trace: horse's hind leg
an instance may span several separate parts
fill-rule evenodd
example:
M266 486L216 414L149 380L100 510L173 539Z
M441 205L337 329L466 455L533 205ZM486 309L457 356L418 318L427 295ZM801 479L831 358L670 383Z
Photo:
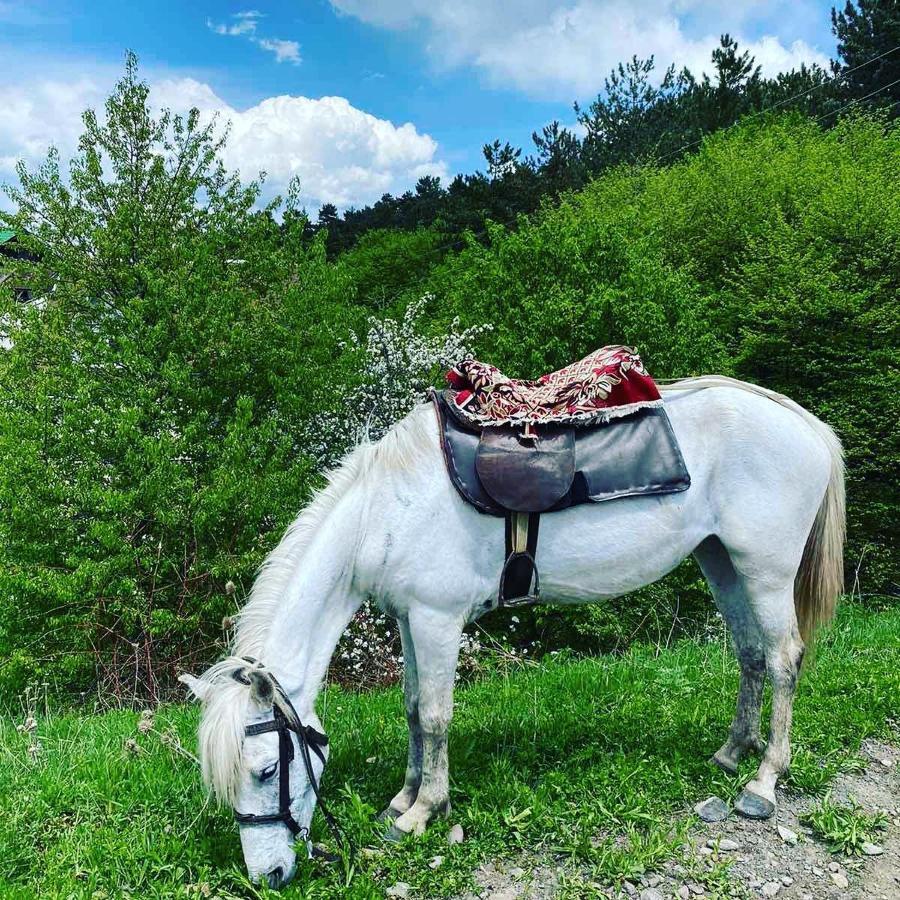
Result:
M766 662L761 633L740 578L737 574L725 549L717 538L711 537L698 547L695 555L710 586L717 606L728 626L740 668L740 683L736 710L725 744L711 757L711 762L732 773L736 772L740 761L747 752L763 752L765 744L760 735L760 712L766 672Z
M422 777L423 740L419 716L419 689L415 650L407 619L398 619L404 663L404 700L409 732L408 759L404 785L391 801L379 818L384 819L395 819L404 813L415 803Z
M772 685L773 698L769 738L763 758L756 775L747 785L735 804L735 808L739 813L752 818L767 818L775 812L775 788L778 777L788 769L791 757L790 734L794 694L805 646L799 635L795 611L793 582L779 590L752 584L748 581L746 587L762 634L768 675Z

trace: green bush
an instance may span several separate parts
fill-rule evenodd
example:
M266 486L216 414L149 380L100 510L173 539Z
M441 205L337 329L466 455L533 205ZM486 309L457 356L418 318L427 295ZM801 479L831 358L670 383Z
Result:
M116 695L157 697L177 665L198 665L220 652L222 617L236 609L225 584L248 588L260 559L302 504L316 473L297 437L323 391L316 374L333 370L334 333L346 331L346 308L328 299L341 293L342 277L325 259L322 241L307 246L265 212L255 211L259 191L221 170L214 133L192 117L153 119L133 61L107 105L105 124L87 113L80 155L65 182L54 154L39 173L20 172L21 188L11 192L20 209L12 223L40 257L22 272L36 300L26 305L7 295L0 313L9 346L0 353L0 688L19 689L26 678L47 680L64 691L99 684Z
M600 177L588 187L509 232L495 227L487 247L475 243L437 268L429 282L436 318L459 315L464 323L491 322L496 328L482 339L482 352L513 376L534 377L611 342L637 345L654 376L667 378L716 372L740 377L786 393L828 421L840 434L847 451L849 515L848 563L851 574L858 568L864 592L896 591L898 490L900 387L897 364L900 328L900 129L874 116L851 119L828 131L798 116L745 123L709 138L696 156L666 168L624 168ZM623 629L662 608L693 626L707 614L708 596L692 563L664 583L610 608L552 613L553 638L606 649L621 645ZM532 624L545 635L548 613L540 612Z

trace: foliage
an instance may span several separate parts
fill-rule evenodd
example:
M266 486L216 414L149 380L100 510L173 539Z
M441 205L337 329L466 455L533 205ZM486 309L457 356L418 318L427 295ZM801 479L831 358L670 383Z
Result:
M284 527L307 495L316 469L297 440L320 374L332 363L331 329L343 325L347 309L326 299L341 290L341 274L326 263L321 242L308 246L282 232L269 214L255 211L259 191L223 171L211 125L201 125L196 115L154 117L131 57L102 119L86 112L80 154L65 179L55 152L36 174L20 168L20 187L9 191L19 210L9 221L39 258L18 260L35 300L26 305L5 294L1 314L8 346L0 355L0 599L0 680L10 686L26 676L52 680L59 688L86 687L96 678L116 694L155 697L178 663L215 655L221 617L235 608L223 589L228 580L247 586L272 533Z
M675 160L694 149L706 135L731 126L745 116L777 110L800 111L831 126L840 112L848 108L881 107L894 116L900 92L900 20L896 0L848 0L843 11L831 10L831 23L837 42L837 58L831 61L830 72L813 63L766 79L752 56L725 33L711 55L711 74L697 77L686 68L678 71L671 65L658 77L655 60L635 57L612 68L602 90L586 108L573 105L583 136L554 122L533 134L534 156L498 139L483 146L487 171L458 176L445 188L436 177L421 178L415 190L396 197L386 194L372 206L347 210L342 217L331 203L322 207L317 224L308 231L327 230L329 254L337 255L373 229L419 229L427 225L458 239L467 229L480 235L489 221L513 224L518 214L534 212L544 198L555 198L565 191L582 188L590 178L623 163Z
M665 651L637 645L621 657L545 662L481 680L460 689L450 735L453 809L449 823L436 822L424 837L396 846L383 844L374 816L403 782L406 758L406 724L399 687L358 694L331 687L321 699L320 711L332 743L323 785L332 811L360 845L374 849L358 855L356 875L348 888L341 884L339 867L304 861L296 879L280 896L287 898L370 900L400 880L412 886L411 895L436 898L465 894L479 865L523 851L552 852L575 898L583 874L607 884L652 871L682 843L692 804L712 793L732 800L757 763L748 759L738 776L729 776L705 762L727 733L737 690L737 665L720 641L713 643L682 642ZM165 706L149 717L126 711L49 714L37 708L33 730L19 732L5 715L0 724L0 895L16 900L36 897L257 898L274 895L246 884L237 833L229 812L211 806L203 795L196 766L178 747L193 750L197 720L196 708ZM803 676L795 703L794 748L815 758L852 758L864 738L890 736L885 722L895 711L900 665L900 612L872 614L849 604L820 648L817 665ZM464 826L466 842L449 848L445 834L454 821ZM690 876L714 894L716 872L705 868ZM319 814L314 821L314 838L331 840ZM444 861L435 869L427 864L438 854Z
M800 821L810 826L814 832L828 843L833 852L839 852L849 855L861 855L863 844L869 842L876 831L884 828L887 823L887 816L883 811L868 814L857 804L842 804L834 801L830 794L826 794L817 806L801 816Z
M828 129L797 114L748 120L706 138L697 153L671 165L621 165L520 221L513 232L491 223L485 242L469 234L454 252L442 227L374 231L333 261L289 196L279 223L274 208L259 210L257 185L243 185L218 163L219 138L195 116L152 115L132 58L102 117L87 113L80 154L66 177L54 153L38 172L21 171L17 214L1 218L21 235L24 248L0 299L0 691L10 695L31 681L73 694L99 686L120 697L159 698L179 666L200 667L223 649L222 624L247 592L257 564L319 483L322 465L336 460L362 432L376 438L458 357L475 350L514 375L538 376L607 343L635 343L658 378L722 371L784 391L834 425L848 448L851 568L865 593L896 593L898 485L890 476L898 461L898 296L900 285L900 129L885 116L856 116ZM487 626L530 654L566 645L585 651L622 650L638 637L666 646L684 633L718 629L697 567L688 564L669 580L601 607L546 609L491 619ZM379 683L398 671L396 636L366 608L338 654L336 674L357 684L362 652L384 663L372 676ZM533 170L509 146L493 145L492 198L513 203L533 189ZM749 60L726 41L713 91L756 78ZM551 126L539 138L546 162L555 158L560 179L576 161L571 141ZM643 78L649 70L635 62L621 78ZM7 287L28 283L30 303ZM433 183L418 193L422 204L433 195Z
M897 114L896 105L900 98L900 52L896 51L900 43L900 5L894 0L846 0L843 10L832 8L832 28L837 40L838 60L832 62L832 71L841 78L845 89L852 97L861 98L880 92L875 103L888 105Z
M898 569L896 513L900 499L891 471L900 463L898 385L900 256L900 130L877 117L856 117L828 131L798 117L787 116L767 122L751 121L707 139L698 155L673 166L624 168L598 178L581 193L550 206L511 233L495 226L488 247L475 242L437 268L429 282L435 317L459 315L463 323L492 322L495 329L480 340L484 355L512 375L530 377L556 368L602 344L622 342L638 346L654 376L665 378L717 372L752 380L790 395L834 426L846 445L849 480L849 559L869 592L890 591ZM709 600L695 568L688 566L669 583L607 607L560 613L539 612L532 622L537 634L551 622L553 639L593 649L618 647L643 619L664 608L689 621L704 619ZM585 643L586 630L601 640Z

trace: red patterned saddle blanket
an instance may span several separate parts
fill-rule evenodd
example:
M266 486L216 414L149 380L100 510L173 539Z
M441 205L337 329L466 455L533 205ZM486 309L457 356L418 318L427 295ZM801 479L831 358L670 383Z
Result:
M552 424L591 425L663 404L660 394L637 352L632 348L614 345L601 348L579 361L535 380L510 379L493 366L476 360L463 360L447 373L449 398L461 418L475 426Z

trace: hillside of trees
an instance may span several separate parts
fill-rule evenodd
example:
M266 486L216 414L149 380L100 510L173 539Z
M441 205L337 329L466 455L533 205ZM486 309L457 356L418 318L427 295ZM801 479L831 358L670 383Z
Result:
M634 343L657 378L721 371L785 392L834 425L847 448L849 505L848 584L872 603L896 603L900 379L900 138L896 110L900 33L897 4L864 2L835 15L840 56L830 73L808 71L781 95L726 38L718 61L736 74L733 86L674 74L641 105L608 111L624 81L649 75L649 65L632 61L584 115L603 123L571 146L571 165L527 162L499 146L490 149L499 169L474 178L486 198L451 219L452 189L437 191L433 217L364 225L350 213L317 229L292 197L260 211L258 186L241 183L218 163L218 137L195 116L154 115L133 57L102 114L86 113L79 155L67 171L53 152L35 173L20 167L20 184L8 190L18 210L0 217L28 252L6 262L15 275L0 284L0 696L9 698L36 682L69 696L102 692L130 701L165 697L179 668L202 666L221 652L236 605L245 597L259 562L321 481L322 470L355 440L360 422L394 417L422 386L440 377L440 364L465 346L517 376L536 376L608 343ZM602 608L522 613L512 642L595 651L621 648L636 637L662 640L703 626L711 608L697 570L688 563L662 583ZM371 642L393 640L380 618L366 614L353 626ZM808 107L779 102L809 84ZM626 154L628 121L644 147ZM386 346L399 362L389 373L378 359ZM382 387L403 379L388 405ZM484 623L509 636L508 619ZM735 107L715 106L733 92ZM12 285L28 285L28 301Z
M453 240L466 231L481 233L487 220L512 224L518 214L534 212L545 198L584 187L592 178L616 165L673 161L697 149L703 137L748 116L774 110L797 111L831 125L849 105L879 106L895 117L900 96L900 6L897 0L863 0L832 11L831 18L838 52L828 71L815 64L765 79L753 58L725 33L712 56L711 75L696 76L685 68L660 70L656 60L635 58L619 64L605 79L603 91L586 108L573 104L578 133L555 121L533 132L531 153L498 139L483 147L487 171L457 176L446 186L435 177L422 177L412 190L397 197L387 194L371 206L339 212L333 204L323 205L309 225L309 233L326 230L329 256L347 250L372 229L413 229L432 226Z

